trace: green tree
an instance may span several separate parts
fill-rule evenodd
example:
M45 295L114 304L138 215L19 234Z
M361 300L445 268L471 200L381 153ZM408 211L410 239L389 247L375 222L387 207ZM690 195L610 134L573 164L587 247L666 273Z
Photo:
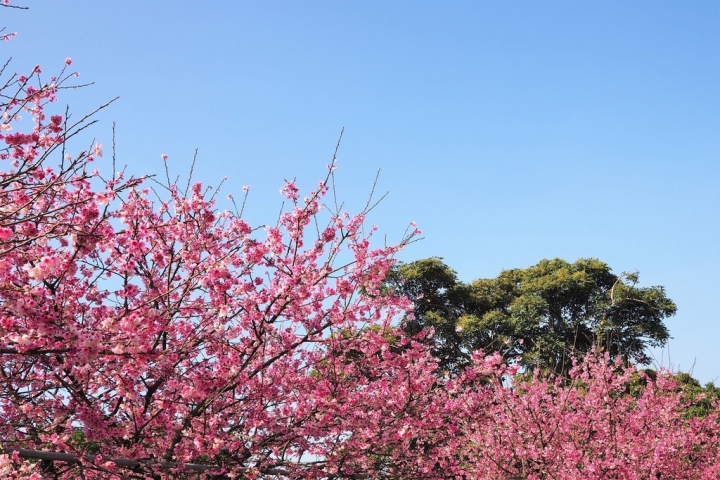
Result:
M455 373L467 364L471 352L478 349L500 352L509 362L518 357L523 366L566 375L572 364L572 356L579 357L595 348L634 363L645 364L651 362L646 351L648 347L664 346L670 336L662 320L676 313L676 305L666 296L664 288L659 286L639 288L637 273L614 274L607 264L596 259L580 259L573 264L560 259L544 260L529 268L504 270L496 278L464 283L458 280L455 272L438 258L429 258L397 266L388 278L388 285L397 292L406 295L414 302L415 312L404 321L404 331L412 336L429 327L434 328L433 352L445 370Z
M713 382L707 382L703 388L698 380L693 377L688 373L680 372L673 376L679 383L679 388L683 393L683 400L687 402L687 409L686 416L703 418L717 409L718 403L720 400L720 387L715 386Z

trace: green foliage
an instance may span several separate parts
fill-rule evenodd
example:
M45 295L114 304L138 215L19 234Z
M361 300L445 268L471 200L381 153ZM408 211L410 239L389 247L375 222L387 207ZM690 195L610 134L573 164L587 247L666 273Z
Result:
M87 441L85 437L84 429L77 428L73 430L70 436L70 444L82 451L86 454L94 455L100 453L100 446L97 442L91 441Z
M465 302L468 297L465 287L457 278L456 273L437 258L429 258L406 264L401 264L389 273L387 283L399 293L407 296L414 302L414 315L406 319L403 326L405 333L411 336L415 336L425 329L432 327L435 333L432 339L423 339L433 344L432 354L438 359L442 368L453 370L464 367L469 359L468 353L464 346L463 337L456 332L457 320L463 315Z
M720 387L715 386L712 382L708 382L704 387L700 385L700 382L687 373L680 372L675 375L675 379L680 383L679 387L683 394L683 399L687 404L687 409L686 416L702 418L717 409L717 405L720 400Z
M388 284L411 299L415 306L414 318L407 319L404 325L405 333L413 335L428 327L434 328L433 351L445 370L456 373L468 363L470 352L481 349L487 352L499 351L509 362L518 357L523 366L563 375L572 367L571 358L581 356L594 348L622 358L627 362L649 364L646 348L663 346L670 336L662 320L676 313L676 305L666 296L663 286L638 288L638 273L615 275L607 264L596 259L581 259L571 264L561 259L544 260L529 268L505 270L494 279L479 279L468 284L459 281L455 272L438 258L429 258L398 266L388 278Z

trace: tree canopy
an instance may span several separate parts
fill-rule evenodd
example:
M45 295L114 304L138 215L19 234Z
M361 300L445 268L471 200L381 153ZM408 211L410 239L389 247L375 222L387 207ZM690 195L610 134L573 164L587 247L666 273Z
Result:
M634 363L645 364L651 362L646 348L665 345L670 336L663 319L675 314L676 308L661 286L638 287L638 273L614 274L607 264L596 259L580 259L573 263L560 259L544 260L533 266L502 271L495 279L479 279L466 284L458 279L456 273L439 258L428 258L397 266L388 278L388 284L413 301L415 314L404 321L404 331L412 336L429 327L434 328L433 352L444 368L455 371L467 364L471 351L481 349L487 352L499 352L509 362L519 356L521 365L531 368L536 367L556 373L567 373L572 364L571 357L585 354L594 348Z

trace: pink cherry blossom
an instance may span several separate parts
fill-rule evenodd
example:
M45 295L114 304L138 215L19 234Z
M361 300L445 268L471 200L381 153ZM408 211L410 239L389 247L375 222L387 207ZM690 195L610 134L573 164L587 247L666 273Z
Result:
M5 241L9 240L13 237L13 233L12 229L4 227L3 227L1 228L0 229L0 241Z
M101 144L95 144L92 149L93 155L95 155L98 157L102 157L103 153Z

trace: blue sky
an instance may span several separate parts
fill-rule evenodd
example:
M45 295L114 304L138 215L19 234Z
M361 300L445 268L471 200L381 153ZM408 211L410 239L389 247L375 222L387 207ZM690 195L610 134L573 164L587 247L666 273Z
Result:
M2 46L16 71L28 71L37 63L50 73L71 56L82 80L95 82L94 87L64 93L62 97L78 115L117 95L121 98L98 118L102 121L91 134L108 147L112 121L116 122L118 159L136 174L162 172L161 153L168 153L174 174L186 175L195 149L200 149L196 178L214 186L225 176L230 177L223 191L239 195L242 185L253 185L247 215L254 224L274 221L281 201L278 191L283 179L297 177L300 186L311 187L322 177L342 127L346 128L339 155L338 187L350 210L363 207L378 168L382 170L378 190L391 192L370 218L391 239L398 239L410 221L416 221L426 237L402 253L404 261L439 255L467 281L496 275L503 269L529 266L544 258L598 257L617 271L640 271L641 286L663 285L680 310L668 323L672 336L669 353L673 368L690 369L704 382L720 378L720 40L720 3L713 1L555 1L521 2L235 1L199 2L179 1L126 2L24 0L30 12L0 9L0 23L20 35ZM656 354L668 365L668 350Z

